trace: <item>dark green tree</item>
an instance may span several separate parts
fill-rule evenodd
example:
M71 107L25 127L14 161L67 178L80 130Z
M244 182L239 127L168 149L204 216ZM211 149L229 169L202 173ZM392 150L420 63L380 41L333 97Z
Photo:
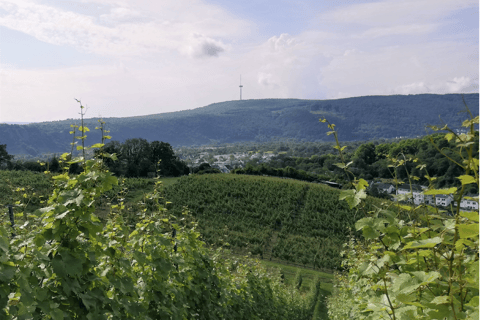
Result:
M356 150L353 158L355 162L360 160L364 162L366 165L370 165L374 163L376 160L376 155L375 151L376 149L374 144L370 142L370 143L363 144L359 147Z
M118 176L124 175L124 169L123 167L124 163L121 159L122 151L122 145L120 142L116 141L112 141L108 143L103 147L103 152L104 152L108 154L116 154L119 160L120 161L115 161L110 158L104 158L103 162L107 165L111 172ZM100 151L96 151L97 154Z
M52 172L59 172L60 170L60 164L55 154L54 157L50 160L49 165L49 170Z
M7 150L6 149L6 144L2 144L4 145L0 145L0 167L3 166L3 163L8 164L13 158L13 156L8 154Z

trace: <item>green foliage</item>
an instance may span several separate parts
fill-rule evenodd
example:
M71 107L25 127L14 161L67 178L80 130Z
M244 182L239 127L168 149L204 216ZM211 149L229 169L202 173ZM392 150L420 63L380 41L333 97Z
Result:
M302 274L301 274L300 270L298 270L296 275L294 281L295 288L298 290L300 290L301 286L302 286L303 278Z
M368 213L355 224L356 229L362 232L363 238L353 237L345 245L343 266L349 271L337 275L335 289L328 301L330 319L478 319L478 261L479 236L478 227L478 212L463 212L457 207L454 216L446 216L437 208L427 206L428 212L412 206L397 204L398 214L393 211L393 206L382 206ZM440 190L431 187L423 193L435 195L452 192L457 203L463 198L467 184L476 184L478 189L478 152L474 151L478 142L474 142L478 134L474 127L478 122L478 116L464 122L464 127L468 129L467 133L458 134L446 126L441 129L448 131L444 138L455 143L455 149L439 146L432 136L431 141L440 153L461 168L463 173L459 178L462 187ZM391 166L397 173L402 167L410 184L417 177L408 170L417 159L403 156L399 159L391 158ZM350 190L351 198L345 197L351 206L358 207L361 202L355 200L355 195L365 189L365 183L361 180L354 180L355 190ZM425 165L416 165L419 169L426 170ZM454 153L462 160L457 162ZM431 128L436 131L440 129L436 127ZM427 172L426 177L431 180Z
M9 162L9 161L13 159L13 156L8 154L7 150L6 149L6 144L2 144L4 145L0 145L0 167L1 167L5 164Z
M192 173L196 174L200 174L217 173L221 173L220 169L212 168L209 163L203 163L198 166L199 167L195 167L192 169Z
M116 141L109 142L103 147L103 152L109 154L116 154L118 161L107 158L105 162L109 169L118 176L133 177L146 177L150 174L155 174L159 171L162 176L178 176L190 173L189 169L184 162L178 159L169 143L156 141L149 143L146 139L135 138L133 139L128 139L123 143Z
M293 288L286 287L281 283L279 274L270 274L256 262L240 263L225 259L220 250L213 251L205 247L194 225L180 222L189 216L185 211L178 219L160 205L158 188L145 198L157 205L156 210L143 209L133 229L126 225L121 213L125 208L123 201L113 206L104 224L95 213L97 201L117 184L118 180L105 166L103 159L111 155L100 152L95 159L87 160L83 157L70 158L68 153L59 158L68 163L83 163L83 171L78 175L70 175L67 170L52 177L54 187L46 206L17 220L14 236L8 231L8 220L0 219L0 319L312 319L308 297L297 294ZM87 127L81 126L81 132L88 132ZM101 143L93 148L103 148Z
M51 174L47 174L27 171L12 171L0 170L0 213L3 214L5 209L4 205L14 205L16 209L17 214L23 216L23 212L31 212L43 206L54 188L53 187L50 180Z

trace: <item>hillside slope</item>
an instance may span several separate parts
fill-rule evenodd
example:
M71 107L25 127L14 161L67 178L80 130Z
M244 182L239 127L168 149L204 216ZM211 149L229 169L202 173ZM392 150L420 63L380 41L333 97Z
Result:
M232 101L217 103L191 110L134 117L120 118L104 118L114 140L123 141L130 138L144 138L150 141L158 140L170 143L173 147L209 144L215 141L221 143L231 143L243 141L266 141L272 139L287 139L331 141L332 137L324 135L328 128L317 121L320 117L325 116L339 128L339 138L344 141L369 140L376 138L391 138L401 136L411 137L425 134L425 124L441 124L439 116L452 127L458 127L465 116L460 113L464 108L461 94L438 95L430 94L415 95L369 96L330 100L270 99ZM25 125L14 125L0 124L0 144L7 144L7 151L11 154L28 154L33 155L46 152L68 152L73 138L69 135L70 125L80 120L69 119L61 121L37 123ZM88 139L92 144L100 140L100 134L95 129L98 118L86 119L86 125L93 129L88 134ZM472 112L478 116L479 94L466 94L465 99Z
M339 200L339 190L324 185L280 178L224 174L187 175L163 190L165 200L171 202L170 212L180 217L185 205L198 222L198 230L206 243L215 246L220 246L228 243L234 252L251 252L264 258L272 257L286 262L290 262L332 270L340 267L342 246L355 222L360 217L356 216L355 210L350 210L346 202ZM367 210L373 210L373 205L379 205L380 199L368 197L365 204Z

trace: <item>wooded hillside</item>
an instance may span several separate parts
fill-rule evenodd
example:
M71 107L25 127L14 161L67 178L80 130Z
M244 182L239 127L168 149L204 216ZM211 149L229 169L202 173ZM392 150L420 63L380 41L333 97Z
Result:
M114 139L121 142L131 138L143 138L149 141L164 141L170 143L173 147L209 144L213 142L226 143L245 141L262 141L288 139L315 141L331 141L332 137L325 135L325 129L318 125L318 118L327 117L341 129L339 137L342 141L371 140L376 138L411 137L425 134L425 124L442 125L439 117L454 128L460 127L464 114L460 113L464 108L461 94L436 95L432 94L415 95L369 96L330 100L268 99L233 101L217 103L191 110L134 117L120 118L106 118L107 127ZM0 125L0 144L7 144L8 154L26 154L35 155L46 152L66 152L70 150L71 137L68 133L71 125L80 120L69 119L61 121L37 123L26 125ZM465 101L475 115L478 115L479 98L478 94L465 94ZM98 118L86 119L85 125L94 128ZM99 132L91 131L88 135L91 140L99 140Z

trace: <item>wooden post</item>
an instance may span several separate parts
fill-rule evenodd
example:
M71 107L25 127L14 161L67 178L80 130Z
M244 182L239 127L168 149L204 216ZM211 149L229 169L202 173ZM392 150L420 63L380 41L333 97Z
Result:
M13 206L11 205L7 205L9 212L9 216L11 224L12 230L12 237L15 237L15 233L13 232L15 224L14 221Z

